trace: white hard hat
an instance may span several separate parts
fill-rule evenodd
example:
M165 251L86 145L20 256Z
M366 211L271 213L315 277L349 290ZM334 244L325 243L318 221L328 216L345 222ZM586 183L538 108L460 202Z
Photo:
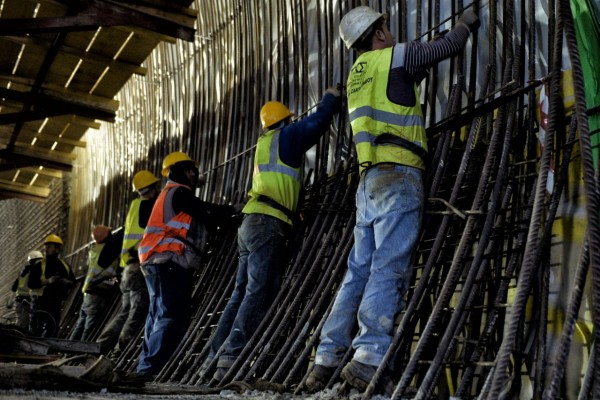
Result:
M359 6L349 11L342 19L339 26L339 33L347 48L350 49L359 38L380 18L384 16L383 14L377 12L371 8L366 6Z
M27 260L30 261L33 259L39 259L43 258L43 254L39 251L36 250L32 251L31 251L28 253Z

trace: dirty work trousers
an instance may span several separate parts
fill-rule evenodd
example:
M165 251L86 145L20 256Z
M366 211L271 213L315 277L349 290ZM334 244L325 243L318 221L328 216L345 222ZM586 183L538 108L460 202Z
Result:
M385 164L371 167L362 174L356 194L356 223L354 231L355 242L348 259L348 269L336 297L331 311L321 331L321 340L316 353L316 364L336 367L351 344L355 351L353 359L367 365L379 366L391 342L395 317L404 307L404 296L407 291L412 271L411 259L420 233L424 196L420 169L405 166ZM353 337L356 320L359 326L359 334Z
M110 323L103 331L97 341L100 343L102 352L106 354L112 350L114 356L118 357L131 341L135 340L136 336L144 325L148 312L148 307L149 303L148 292L145 280L138 264L130 264L124 269L119 287L122 293L120 310Z
M102 295L85 293L83 295L83 301L80 310L79 317L74 328L69 337L70 340L78 340L89 341L94 331L99 325L101 321L103 312L106 305L106 297Z

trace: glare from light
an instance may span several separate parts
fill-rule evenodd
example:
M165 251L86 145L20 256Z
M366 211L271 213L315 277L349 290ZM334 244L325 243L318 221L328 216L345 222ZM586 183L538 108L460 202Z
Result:
M89 52L92 46L100 32L102 28L103 27L98 27L98 28L95 33L87 47L86 46L85 52Z
M89 92L89 94L92 94L100 83L104 77L108 72L109 71L109 67L106 67L94 85Z
M12 71L12 75L15 75L21 60L21 58L25 48L25 46L26 45L22 44L14 66Z
M35 173L34 177L32 179L29 184L29 186L32 186L35 182L37 179L39 175L38 173Z
M77 64L73 70L65 85L63 86L66 88L69 86L72 80L76 74L81 65L83 60L81 59L80 58Z
M38 133L42 133L42 132L49 120L50 119L46 117L41 125L37 131Z

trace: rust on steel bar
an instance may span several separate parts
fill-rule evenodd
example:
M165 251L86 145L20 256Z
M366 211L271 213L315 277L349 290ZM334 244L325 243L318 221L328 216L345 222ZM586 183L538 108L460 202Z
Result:
M431 342L433 336L437 331L448 306L459 278L465 265L465 261L471 247L475 242L476 233L481 223L481 217L475 214L470 214L467 220L449 270L446 275L443 287L423 332L409 361L391 398L398 399L405 391L417 371L418 364L425 353L426 345ZM488 183L492 173L497 164L497 151L505 125L505 105L499 109L496 125L495 124L485 160L477 186L477 190L470 210L478 210L482 211L486 208L490 193L487 189ZM507 66L503 82L508 82L512 71Z
M367 398L384 391L383 375L397 385L396 398L417 381L418 398L494 396L497 388L515 388L520 377L504 377L504 367L498 369L493 356L507 344L501 342L511 283L520 288L527 284L522 271L554 251L547 246L547 232L536 232L540 246L524 255L541 202L544 207L564 204L559 195L564 179L558 178L556 192L549 200L535 191L540 179L535 90L545 81L553 91L561 84L553 66L547 80L534 74L547 74L539 63L540 30L534 0L515 11L516 2L474 2L468 5L481 16L484 28L474 34L463 59L455 59L432 70L421 86L431 154L435 161L424 185L431 198L444 200L428 201L405 311L399 317L391 345L362 397ZM196 159L205 182L197 191L202 200L225 204L242 203L251 184L255 144L260 134L259 109L266 100L281 100L300 118L313 109L324 88L345 79L357 56L343 47L338 32L339 18L361 1L274 2L216 0L212 2L198 2L198 40L192 45L176 44L153 54L147 63L150 74L124 94L124 123L106 136L114 158L125 160L112 181L91 204L74 202L73 209L85 209L68 228L78 251L69 255L75 266L85 263L85 242L75 238L89 236L89 222L93 218L118 227L131 195L124 196L122 187L130 185L132 170L141 167L159 172L163 157L173 150L185 150ZM322 328L346 268L355 220L353 198L359 174L346 105L323 138L306 158L305 219L295 234L280 294L224 382L241 379L250 388L258 381L279 389L302 394ZM217 360L207 361L214 329L234 287L237 259L236 228L212 234L206 254L194 277L191 322L185 336L156 379L158 383L217 386L211 379ZM390 14L390 27L404 42L438 31L464 9L463 2L404 0L398 2L372 1L373 7ZM534 380L536 397L546 388L544 373L532 360L544 356L543 325L535 336L516 335L517 366L525 365ZM117 368L130 372L136 369L143 334L141 330L117 359ZM596 192L588 134L582 127L582 159L585 169L586 194ZM82 300L79 294L69 301L60 335L67 336ZM353 356L350 348L326 387L337 385L342 365ZM526 315L521 306L509 305L517 324L522 324ZM590 264L593 272L597 240L589 232ZM592 390L595 356L581 391ZM536 301L542 301L551 283L540 279ZM526 66L520 61L497 72L495 68L513 58L528 57ZM423 349L436 336L441 344L438 352ZM562 172L570 160L566 147L559 159ZM578 120L586 116L579 96L576 108ZM548 230L555 212L544 208ZM560 30L550 9L551 32ZM572 320L581 307L572 303L569 316ZM587 212L598 212L594 197ZM339 393L345 396L349 385L342 385ZM444 391L446 387L458 387L455 394ZM119 305L115 302L108 313L114 314ZM539 314L536 321L543 324L545 316ZM542 153L544 169L549 156ZM562 397L561 386L552 390ZM87 185L80 192L93 192Z
M492 235L492 229L497 217L497 209L506 209L506 205L500 208L501 198L508 168L508 158L510 153L512 130L514 126L516 108L515 99L509 106L506 129L500 123L500 127L506 134L501 138L502 150L499 164L497 168L497 174L494 185L493 193L489 200L486 218L482 228L475 255L467 274L467 279L462 284L461 295L458 302L455 306L449 323L445 328L440 344L425 376L421 382L415 399L422 399L430 397L440 373L442 363L455 344L454 340L458 331L463 328L459 323L464 320L476 292L475 287L478 278L482 277L488 264L484 258L486 252L495 247ZM505 192L505 204L509 201L509 192ZM498 119L502 118L499 113Z

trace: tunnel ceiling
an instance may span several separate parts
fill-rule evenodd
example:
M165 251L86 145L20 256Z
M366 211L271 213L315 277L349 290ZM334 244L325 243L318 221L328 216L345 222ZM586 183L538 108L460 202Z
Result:
M194 40L196 11L189 8L191 0L148 0L126 1L94 0L87 1L67 0L0 0L0 126L0 200L14 198L42 201L48 197L52 180L61 177L63 171L71 171L75 161L74 150L86 146L82 138L88 129L98 129L101 121L113 122L119 105L114 97L133 74L145 75L147 71L141 64L161 41Z

